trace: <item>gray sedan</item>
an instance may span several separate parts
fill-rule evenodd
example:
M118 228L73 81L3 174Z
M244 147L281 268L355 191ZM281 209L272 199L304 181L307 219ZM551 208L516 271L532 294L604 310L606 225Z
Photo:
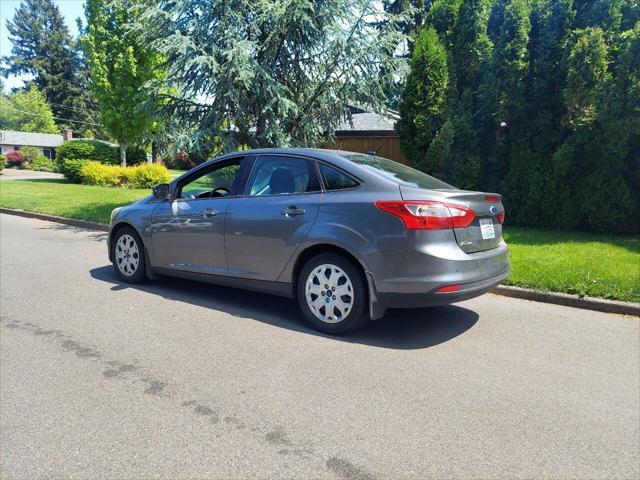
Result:
M162 274L255 290L296 298L306 319L316 329L333 334L350 331L383 316L387 308L420 307L453 303L478 296L502 282L509 273L508 249L502 238L502 226L505 216L500 194L463 191L405 165L375 155L315 149L263 149L230 153L198 166L168 184L155 185L152 195L112 212L108 248L109 257L121 281L138 283Z

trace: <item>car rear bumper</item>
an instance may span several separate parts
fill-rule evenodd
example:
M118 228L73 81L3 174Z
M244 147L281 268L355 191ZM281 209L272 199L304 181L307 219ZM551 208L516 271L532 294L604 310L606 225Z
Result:
M449 304L466 300L479 296L497 286L508 277L510 271L509 250L503 241L497 248L472 254L456 253L445 256L427 255L413 256L412 273L382 278L373 272L367 272L371 303L370 307L372 319L380 318L388 308L416 308ZM451 292L436 292L439 288L456 285L459 290Z
M454 292L449 292L437 293L433 290L419 293L377 293L377 301L381 307L388 308L417 308L431 306L444 305L471 299L485 293L498 285L508 277L509 272L508 270L498 275L491 277L473 280L456 284L459 285L459 290Z

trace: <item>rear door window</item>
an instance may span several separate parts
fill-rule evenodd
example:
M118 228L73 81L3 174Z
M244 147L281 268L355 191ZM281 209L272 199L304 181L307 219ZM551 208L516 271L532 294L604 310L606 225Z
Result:
M339 190L357 187L359 183L347 175L338 170L323 164L320 164L320 170L326 190Z

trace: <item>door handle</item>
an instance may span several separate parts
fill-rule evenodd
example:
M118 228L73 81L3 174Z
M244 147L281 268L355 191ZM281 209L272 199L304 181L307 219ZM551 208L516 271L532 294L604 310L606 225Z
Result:
M207 218L212 217L217 215L220 213L216 210L214 210L209 208L201 211L200 215L202 216L200 217Z
M285 209L285 210L281 211L281 214L289 218L291 217L303 215L307 212L303 209L299 209L294 206L290 206Z

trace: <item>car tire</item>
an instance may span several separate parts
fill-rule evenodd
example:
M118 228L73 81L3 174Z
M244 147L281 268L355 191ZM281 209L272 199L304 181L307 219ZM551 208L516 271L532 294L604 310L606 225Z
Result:
M144 244L135 230L130 227L122 227L117 231L112 240L112 257L114 269L119 279L126 283L135 284L147 280Z
M355 330L367 323L368 319L368 295L364 276L360 268L351 261L343 256L333 253L324 253L315 256L306 262L298 276L296 290L298 302L301 310L308 322L316 329L329 334L340 334Z

